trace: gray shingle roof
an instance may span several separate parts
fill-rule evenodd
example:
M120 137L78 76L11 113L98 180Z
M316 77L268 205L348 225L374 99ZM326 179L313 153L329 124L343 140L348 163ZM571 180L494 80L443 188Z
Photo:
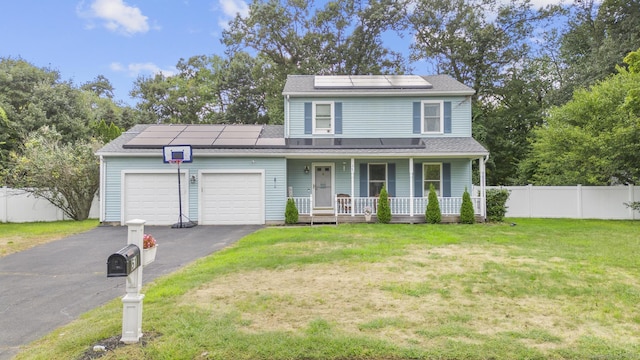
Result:
M254 146L213 147L205 148L194 146L194 157L201 156L280 156L284 157L325 156L359 156L363 157L372 156L408 156L449 157L469 157L473 158L487 155L488 151L474 139L469 137L430 137L421 139L421 146L408 146L404 148L400 146L395 146L391 148L378 147L366 148L348 148L311 146L305 147L274 146L270 147ZM116 139L106 145L97 152L98 155L107 156L162 156L161 146L132 148L123 146L150 126L155 125L136 125ZM282 125L264 125L261 137L268 138L284 138L284 129Z
M325 88L319 89L314 87L314 75L288 75L283 91L283 95L297 96L314 95L327 95L356 96L359 94L367 94L372 95L377 93L386 94L396 94L400 96L412 96L426 94L432 94L471 95L475 92L473 89L459 82L448 75L420 76L432 85L432 88L426 89L422 88L418 89L404 88L376 88L378 89L364 88L327 89Z

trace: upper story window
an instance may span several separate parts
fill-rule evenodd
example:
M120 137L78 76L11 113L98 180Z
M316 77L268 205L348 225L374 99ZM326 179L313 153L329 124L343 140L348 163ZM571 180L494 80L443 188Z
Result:
M313 102L313 134L334 134L334 102Z
M368 175L369 183L369 197L375 197L379 196L383 186L387 183L387 164L369 164L369 177Z
M436 163L424 163L423 166L423 194L426 198L430 190L430 186L433 185L438 196L441 196L442 182L442 164Z
M444 123L444 116L443 101L422 101L422 112L421 116L422 122L422 133L443 133Z

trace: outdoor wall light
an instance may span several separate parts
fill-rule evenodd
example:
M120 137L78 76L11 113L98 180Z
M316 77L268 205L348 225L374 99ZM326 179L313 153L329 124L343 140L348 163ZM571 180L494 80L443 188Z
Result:
M343 171L344 173L346 170L346 162L343 161L342 165Z
M193 184L195 184L197 181L197 179L195 175L191 175L190 179L190 183Z
M308 166L305 166L304 171L305 174L309 174L310 171Z

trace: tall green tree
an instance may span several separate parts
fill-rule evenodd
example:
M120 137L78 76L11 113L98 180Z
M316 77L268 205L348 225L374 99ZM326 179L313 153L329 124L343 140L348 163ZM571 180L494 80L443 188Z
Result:
M532 183L543 185L607 185L621 183L637 184L640 180L640 111L640 73L637 71L640 57L640 50L630 54L625 59L631 71L618 66L618 74L597 83L589 89L576 90L573 99L563 106L552 109L544 125L535 131L535 139L531 156L521 166L522 175Z
M572 15L568 23L568 30L563 34L560 44L560 55L564 63L563 82L552 100L554 104L561 105L570 100L574 90L590 86L616 72L616 66L621 66L623 57L630 52L635 50L640 42L640 0L575 0Z
M255 52L257 57L265 62L259 87L265 90L267 112L272 123L281 123L283 116L283 101L281 93L288 74L361 74L404 73L407 68L401 55L384 46L382 37L385 33L401 26L404 12L403 2L390 0L365 1L361 0L329 1L319 8L313 1L301 0L254 0L250 6L250 11L247 17L237 16L223 33L223 41L228 49L227 54L233 54L239 51Z
M263 123L267 121L265 103L265 91L258 80L262 74L261 61L243 52L239 52L227 59L216 55L209 57L201 55L179 60L177 65L178 73L172 76L157 74L152 77L141 77L136 80L131 95L139 99L138 108L159 123Z
M24 144L24 148L21 154L12 153L12 164L7 181L10 186L22 188L36 196L43 198L62 210L66 215L75 220L83 220L88 218L92 203L99 187L99 160L94 154L100 143L78 140L73 144L61 142L62 137L55 129L45 126L30 135Z

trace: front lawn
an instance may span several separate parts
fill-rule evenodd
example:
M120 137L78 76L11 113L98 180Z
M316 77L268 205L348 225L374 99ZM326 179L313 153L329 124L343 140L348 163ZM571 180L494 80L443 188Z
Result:
M503 224L453 225L396 225L360 224L335 226L266 228L241 240L234 246L199 261L178 272L155 281L144 288L143 344L123 346L107 353L105 359L145 358L150 359L547 359L637 359L640 352L640 268L638 264L640 222L530 219L509 219L518 225ZM117 299L27 347L17 359L77 359L101 340L121 335L122 302Z
M100 222L96 219L89 219L91 220L79 221L35 222L27 223L0 223L0 257L13 253L25 250L34 246L59 239L95 228Z

